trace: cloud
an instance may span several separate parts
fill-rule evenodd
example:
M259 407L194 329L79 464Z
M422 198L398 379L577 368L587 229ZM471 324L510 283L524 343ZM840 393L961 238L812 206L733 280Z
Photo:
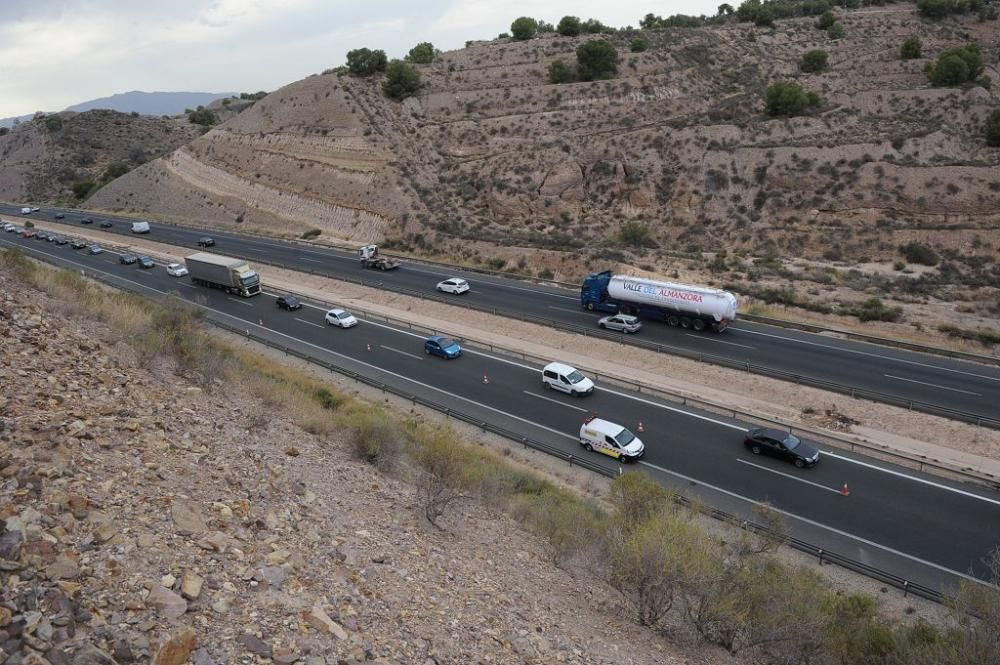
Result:
M611 26L634 25L650 10L646 1L626 0L611 5L590 0L552 0L542 8L533 1L457 0L383 0L366 4L348 0L46 0L3 0L4 10L0 15L0 117L61 109L74 103L129 90L190 90L213 91L273 89L303 77L343 63L348 50L365 46L384 49L391 57L401 57L417 42L430 41L443 50L461 47L468 39L487 39L507 30L515 17L526 14L555 23L565 14L596 18ZM680 0L662 13L714 13L715 5L704 0Z

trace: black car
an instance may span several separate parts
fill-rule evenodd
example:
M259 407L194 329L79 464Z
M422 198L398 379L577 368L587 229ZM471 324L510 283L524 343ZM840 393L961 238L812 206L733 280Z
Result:
M138 260L136 256L129 254L122 254L119 258L120 263L127 265L135 264Z
M291 311L301 309L303 304L294 296L290 295L283 295L276 298L276 303L279 308Z
M62 213L57 213L54 215L54 219L64 219L65 217L66 216Z
M815 465L819 459L819 451L815 448L792 434L781 430L762 428L757 428L748 431L744 440L745 446L755 454L767 454L793 462L797 468L801 468Z
M66 238L62 236L58 236L57 238L56 236L55 243L58 245L66 245L68 242Z
M110 221L108 220L104 220L99 224L100 228L111 228L114 224Z
M75 240L70 243L70 246L74 249L81 249L86 247L87 243L81 240Z
M138 262L140 267L146 269L150 269L155 267L155 263L150 257L146 256L142 256L138 258Z
M210 247L216 244L213 238L209 237L201 237L197 242L198 246L203 247Z
M88 225L93 223L93 219L88 217L81 219L81 224Z
M49 237L47 233L43 231L39 231L36 236L36 239L41 240L47 240L48 238Z

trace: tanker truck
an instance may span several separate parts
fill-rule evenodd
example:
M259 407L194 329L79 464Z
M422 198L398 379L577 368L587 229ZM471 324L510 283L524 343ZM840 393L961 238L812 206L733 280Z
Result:
M719 333L735 320L737 303L734 295L728 291L700 286L657 281L644 278L613 274L609 271L590 274L584 281L581 288L581 306L587 310L635 315L650 320L661 320L672 326L679 326L700 331L708 329Z
M196 253L185 258L185 263L193 283L214 288L222 289L230 293L245 297L249 297L261 293L261 285L259 276L245 260L206 253Z

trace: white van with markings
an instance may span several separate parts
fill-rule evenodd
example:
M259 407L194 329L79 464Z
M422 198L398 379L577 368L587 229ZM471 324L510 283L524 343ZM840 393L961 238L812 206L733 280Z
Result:
M131 225L131 232L137 234L150 233L150 227L149 223L144 221L134 222Z
M596 417L588 418L581 427L579 436L581 445L588 451L597 451L617 459L622 462L635 461L642 457L645 451L643 442L630 431L622 426Z
M542 381L546 388L558 390L574 396L579 396L590 394L594 389L593 381L571 366L557 362L551 362L542 369Z

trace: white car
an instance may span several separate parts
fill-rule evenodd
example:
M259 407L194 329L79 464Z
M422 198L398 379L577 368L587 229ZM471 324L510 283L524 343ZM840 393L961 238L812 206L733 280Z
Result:
M180 277L188 275L188 271L186 267L180 264L176 263L171 263L166 266L166 271L168 275L175 277Z
M10 223L6 223L3 227L4 231L8 232L12 232L16 230L16 226Z
M341 309L331 309L325 314L325 319L328 324L344 328L349 328L358 324L358 321L349 311Z
M450 278L437 284L436 290L453 294L461 294L470 290L470 286L466 280L459 278Z
M595 387L593 381L571 366L557 362L552 362L543 367L542 376L543 385L547 388L558 390L574 396L580 396L592 393Z

